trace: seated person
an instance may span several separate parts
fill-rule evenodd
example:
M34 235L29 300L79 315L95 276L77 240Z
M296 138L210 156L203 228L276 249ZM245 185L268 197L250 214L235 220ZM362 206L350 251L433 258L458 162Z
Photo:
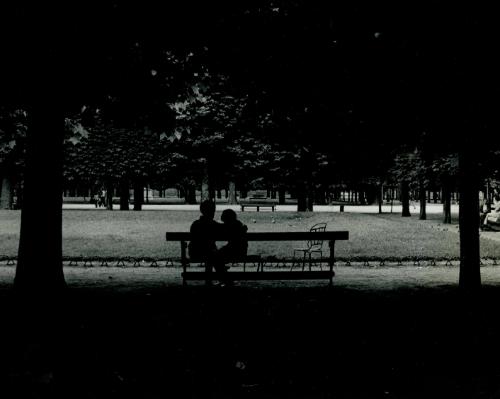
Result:
M215 203L206 199L200 205L201 217L193 222L190 228L192 239L189 243L188 247L189 257L195 261L202 261L207 262L211 260L217 251L216 243L213 237L219 230L221 224L214 220L215 210Z
M493 223L497 224L500 223L500 196L499 194L495 194L493 200L493 207L491 212L486 214L484 218L483 227L487 227L489 224Z
M246 236L246 233L248 229L241 221L237 220L237 214L231 209L227 209L222 212L221 219L223 222L221 229L229 238L226 245L218 250L218 259L225 264L226 263L231 261L240 259L247 255L248 243Z

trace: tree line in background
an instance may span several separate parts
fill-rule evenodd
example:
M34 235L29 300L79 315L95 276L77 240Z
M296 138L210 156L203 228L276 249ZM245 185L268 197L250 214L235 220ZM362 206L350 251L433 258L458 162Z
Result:
M333 200L353 202L361 204L383 203L385 187L389 187L390 197L386 192L385 199L395 198L403 204L402 216L410 216L410 198L420 201L420 218L425 219L425 208L431 191L434 201L438 198L444 205L444 223L451 223L450 205L453 193L457 190L458 157L456 153L432 153L433 144L423 142L411 148L406 145L394 146L389 152L377 154L376 168L356 167L357 159L354 153L350 159L335 160L328 151L319 152L320 148L312 143L306 147L289 146L273 139L277 125L270 114L256 115L257 121L248 122L248 95L236 97L223 87L225 79L218 77L218 86L213 92L209 91L209 83L192 85L173 102L169 103L170 121L158 130L139 124L133 127L115 126L105 105L101 108L84 107L75 115L66 118L64 153L64 188L88 190L91 195L104 187L109 196L108 208L113 210L112 201L113 192L120 196L120 210L128 210L131 188L134 194L134 209L141 210L144 186L159 190L175 186L187 203L196 203L196 190L201 191L201 197L215 199L217 191L227 190L229 203L236 203L236 190L243 194L248 190L266 189L283 204L286 190L299 200L298 211L312 210L313 204L326 204ZM22 204L22 186L28 113L21 109L4 109L0 112L0 157L2 189L0 198L3 209L12 209L14 192L18 193L18 207ZM499 174L492 166L498 162L498 153L485 151L483 181L483 187ZM308 176L302 180L298 179L302 168L308 169ZM341 195L346 191L353 191L353 196Z

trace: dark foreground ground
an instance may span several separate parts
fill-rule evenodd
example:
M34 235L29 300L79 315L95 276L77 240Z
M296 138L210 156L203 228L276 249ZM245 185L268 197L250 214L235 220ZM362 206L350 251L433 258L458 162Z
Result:
M389 398L496 398L500 397L500 287L486 287L476 300L461 297L455 287L385 290L355 290L339 287L330 290L322 284L317 287L258 287L208 288L201 286L142 289L126 292L109 289L72 289L64 300L52 306L53 315L39 299L26 305L8 288L0 289L2 309L0 379L0 397L5 398Z

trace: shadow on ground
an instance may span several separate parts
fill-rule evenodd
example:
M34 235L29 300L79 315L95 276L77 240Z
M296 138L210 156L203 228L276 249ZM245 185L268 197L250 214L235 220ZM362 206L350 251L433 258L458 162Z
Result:
M116 293L111 289L92 290L86 289L71 290L65 299L54 305L21 301L8 289L1 289L0 296L4 313L0 337L3 344L0 380L1 397L38 398L306 398L413 398L426 397L492 398L500 388L500 320L498 313L499 287L485 287L480 296L474 299L461 297L454 287L368 291L321 287L279 288L214 287L210 289L200 286L161 288Z

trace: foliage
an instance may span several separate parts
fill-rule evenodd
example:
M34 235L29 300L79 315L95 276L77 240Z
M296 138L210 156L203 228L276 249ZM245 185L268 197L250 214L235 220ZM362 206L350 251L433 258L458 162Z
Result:
M24 163L25 144L27 129L27 120L28 116L25 110L21 109L10 109L6 107L0 107L0 168L7 170L10 175L17 175L18 179L21 175Z

